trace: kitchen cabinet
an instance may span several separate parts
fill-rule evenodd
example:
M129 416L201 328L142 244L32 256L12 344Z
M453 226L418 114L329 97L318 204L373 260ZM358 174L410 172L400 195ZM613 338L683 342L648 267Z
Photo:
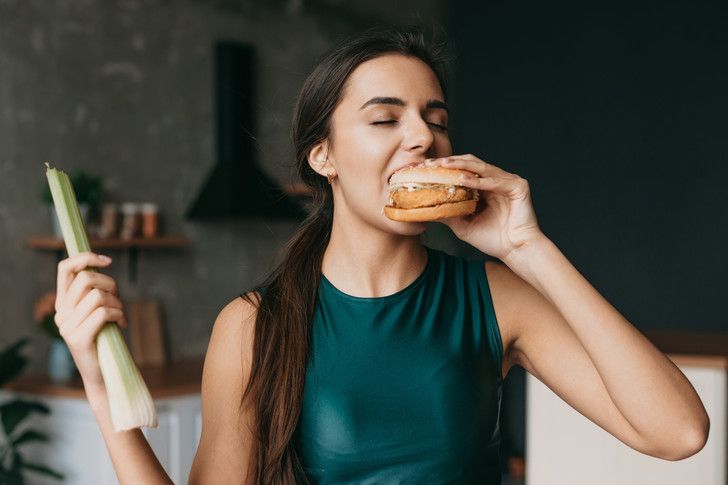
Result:
M715 485L726 485L726 409L728 357L720 355L713 356L668 354L696 389L710 417L711 425L708 442L700 452L684 460L673 462L652 457L636 451L624 444L573 409L534 376L527 374L526 397L527 408L526 461L526 485L584 485L682 485L686 484Z
M30 461L45 464L63 473L66 478L64 483L79 485L113 485L118 484L110 458L94 416L86 399L81 383L77 380L65 385L55 385L44 376L31 376L12 383L8 388L0 391L0 403L16 396L42 402L50 407L51 413L46 416L33 415L22 425L48 433L49 443L28 444L23 449L25 457ZM166 366L140 368L157 407L158 428L144 428L143 432L159 460L175 484L186 484L199 439L201 430L200 397L199 391L202 361L190 361ZM28 472L29 483L41 485L58 485L58 481Z

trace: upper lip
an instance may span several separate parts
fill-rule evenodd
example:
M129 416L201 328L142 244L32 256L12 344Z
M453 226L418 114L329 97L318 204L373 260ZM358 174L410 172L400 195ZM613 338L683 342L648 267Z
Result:
M422 163L424 163L425 159L424 158L422 159L410 160L409 162L403 165L397 167L388 174L387 181L389 182L393 174L397 171L410 166L418 165Z

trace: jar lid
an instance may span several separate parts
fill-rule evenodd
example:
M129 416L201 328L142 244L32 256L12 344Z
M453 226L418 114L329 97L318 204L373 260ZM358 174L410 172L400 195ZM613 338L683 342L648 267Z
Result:
M139 204L132 202L128 202L121 204L121 211L125 214L133 214L139 212Z

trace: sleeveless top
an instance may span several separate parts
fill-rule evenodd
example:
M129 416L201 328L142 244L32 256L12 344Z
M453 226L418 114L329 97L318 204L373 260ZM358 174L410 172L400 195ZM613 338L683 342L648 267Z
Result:
M501 374L503 350L483 261L470 261L427 247L428 259L425 270L407 287L389 296L368 298L344 294L322 275L318 291L301 413L294 437L296 447L307 477L315 484L501 484L499 448L500 440L499 419L503 378Z

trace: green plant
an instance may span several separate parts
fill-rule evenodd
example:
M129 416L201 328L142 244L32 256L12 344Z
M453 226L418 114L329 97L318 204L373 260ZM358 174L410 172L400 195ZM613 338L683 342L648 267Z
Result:
M103 194L103 179L99 176L94 176L82 170L75 170L69 174L76 197L77 203L88 203L90 207L97 207ZM53 200L49 186L46 182L43 187L42 196L43 201L47 204L52 204Z
M54 339L62 339L57 326L54 319L55 314L55 313L48 314L43 317L39 323L41 330L45 333L50 337Z
M48 442L48 437L44 433L22 426L23 421L33 413L49 414L49 408L42 403L18 399L14 399L0 404L0 421L2 425L2 434L0 441L0 483L10 485L21 485L25 483L24 472L31 471L62 480L64 475L42 464L27 462L21 454L21 447L26 444L34 442ZM27 364L27 358L20 354L22 347L27 344L27 338L23 338L6 349L0 352L0 387L21 373Z
M51 290L46 292L36 300L33 311L35 322L39 325L40 329L50 337L54 339L62 339L59 332L58 327L55 322L55 303L56 295L55 291Z

